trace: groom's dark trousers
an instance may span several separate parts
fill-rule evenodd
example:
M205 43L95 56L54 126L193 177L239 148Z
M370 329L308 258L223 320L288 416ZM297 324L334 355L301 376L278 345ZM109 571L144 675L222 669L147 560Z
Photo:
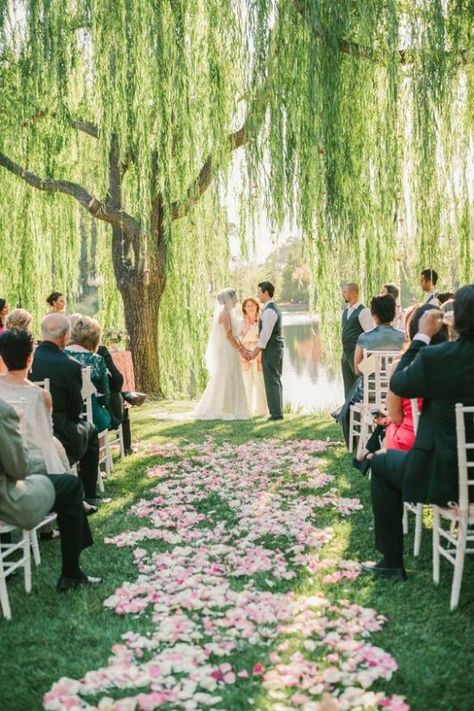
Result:
M283 400L282 381L283 347L269 343L262 353L262 366L268 407L271 417L283 417Z

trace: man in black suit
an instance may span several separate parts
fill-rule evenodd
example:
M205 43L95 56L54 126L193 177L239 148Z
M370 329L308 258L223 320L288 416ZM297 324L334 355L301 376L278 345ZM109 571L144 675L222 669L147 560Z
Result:
M384 557L377 565L364 567L367 572L405 581L406 577L403 560L403 543L402 520L404 501L430 503L442 506L458 499L458 470L455 413L455 404L459 402L469 406L474 405L474 283L460 288L455 294L454 317L458 340L425 348L442 326L442 312L434 309L427 311L420 320L418 332L390 380L390 389L403 398L423 398L423 405L414 446L410 452L391 450L372 459L371 492L375 526L375 544ZM467 432L467 437L472 437L472 426Z
M91 504L96 504L96 489L99 461L99 446L96 427L82 419L84 407L82 392L82 366L73 358L65 353L64 349L68 342L70 326L68 318L60 314L50 313L41 322L42 341L35 350L30 378L34 381L50 380L50 389L53 402L53 421L54 433L64 446L70 463L74 464L79 462L79 476L83 484L85 499Z

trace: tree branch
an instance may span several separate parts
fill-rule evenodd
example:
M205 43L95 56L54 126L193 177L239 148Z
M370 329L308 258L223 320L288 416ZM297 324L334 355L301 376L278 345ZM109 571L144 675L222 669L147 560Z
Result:
M97 126L91 122L71 119L70 123L72 127L89 135L95 138L99 138L99 130Z
M61 193L69 195L81 204L93 217L126 230L135 231L139 230L139 226L136 220L123 210L115 208L111 205L100 201L79 184L73 182L48 178L42 178L22 167L0 152L0 165L34 188L51 193Z
M383 64L385 60L383 53L353 41L341 38L338 42L339 51L345 54ZM309 14L306 10L306 0L291 0L295 8L306 20L312 19L311 28L314 34L321 39L326 40L327 36L323 28ZM400 49L398 52L400 64L405 65L413 64L414 59L414 50L410 49ZM467 51L461 51L459 58L459 63L465 65L469 60ZM444 55L450 54L446 50L440 49L440 53Z
M198 175L193 181L186 192L186 197L182 200L178 200L172 203L172 221L177 220L187 215L191 207L196 203L209 187L218 169L212 153L210 153L207 157ZM230 152L247 144L250 139L254 134L255 127L258 127L263 120L267 103L269 96L269 89L266 85L257 98L254 104L255 108L254 112L249 112L242 126L237 130L228 135L227 140Z

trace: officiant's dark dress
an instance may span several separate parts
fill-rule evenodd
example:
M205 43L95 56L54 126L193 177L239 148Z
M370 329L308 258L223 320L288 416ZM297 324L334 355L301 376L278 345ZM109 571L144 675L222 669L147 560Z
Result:
M264 311L268 309L273 310L276 314L276 319L273 329L265 347L262 352L262 366L268 407L271 418L278 419L283 417L282 367L283 363L284 340L282 334L282 314L275 302L271 301L267 303ZM261 334L263 325L262 318L259 319L259 334Z

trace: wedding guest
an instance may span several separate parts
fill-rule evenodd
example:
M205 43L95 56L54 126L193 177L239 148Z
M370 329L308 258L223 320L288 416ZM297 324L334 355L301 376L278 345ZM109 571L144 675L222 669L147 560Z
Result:
M399 301L400 290L395 284L389 283L383 284L381 295L390 294L394 299L396 304L396 308L395 317L392 325L396 328L403 331L405 327L405 319L403 310Z
M4 298L0 298L0 335L4 332L6 325L6 319L8 315L9 311L8 305L5 299Z
M254 360L250 360L241 356L243 374L245 389L252 415L259 416L266 416L268 412L261 359L261 353L259 353ZM245 349L252 351L257 347L259 338L258 327L259 329L260 305L256 299L249 297L242 302L242 313L243 317L242 326L240 333L240 341Z
M58 313L53 313L44 317L41 323L42 341L35 350L30 378L34 381L49 379L53 406L53 423L54 433L64 446L71 465L79 462L79 476L83 484L86 501L94 506L98 503L96 493L99 457L99 447L97 431L94 425L83 420L82 373L81 365L64 351L69 339L69 320L65 316Z
M358 451L356 459L353 463L362 473L366 473L370 466L371 455L382 448L410 451L414 445L415 439L415 431L411 399L398 396L389 388L387 395L387 414L376 418L377 426L368 441L365 450ZM407 316L407 337L402 354L407 350L417 333L420 319L425 312L437 308L431 304L426 304L420 307L415 307ZM431 346L448 341L448 331L444 325L439 332L431 338ZM422 412L423 398L417 398L417 404L418 412ZM398 365L400 358L394 361L392 373Z
M63 293L55 291L50 294L47 298L46 301L50 307L50 313L59 313L64 314L66 310L66 300Z
M405 338L404 332L393 327L392 323L395 317L396 309L395 301L391 295L374 296L371 301L371 314L375 327L371 330L360 335L357 340L354 356L354 369L357 375L361 373L358 367L364 356L364 350L371 351L400 350L404 344Z
M474 283L459 289L455 294L454 319L458 340L427 347L442 327L442 311L430 309L419 320L418 331L391 378L390 387L395 394L405 398L424 398L414 448L409 452L390 450L373 458L372 462L371 493L375 527L375 545L383 557L375 566L365 566L366 572L398 580L406 580L403 555L403 532L402 527L403 501L430 503L443 506L458 499L458 469L456 435L455 404L461 402L467 406L474 406ZM474 436L472 418L466 422L468 440ZM470 499L474 501L474 491L470 490Z
M8 402L23 401L25 406L25 430L30 460L30 473L70 473L69 465L62 445L54 440L51 421L52 399L50 393L36 385L28 379L28 373L31 367L33 359L33 337L25 331L14 329L8 329L0 338L0 354L7 368L7 374L0 379L0 398Z
M9 314L6 323L6 329L10 330L15 329L31 333L32 331L33 317L31 313L26 310L22 308L16 308Z
M357 378L357 375L354 368L354 353L358 337L363 333L372 330L374 325L370 312L359 300L359 289L357 284L353 283L349 283L344 286L342 293L347 306L342 313L342 346L343 352L341 363L344 386L344 397L347 397Z
M432 269L425 269L421 272L420 279L420 285L425 295L423 303L430 303L437 307L441 305L435 288L438 280L438 275L436 271Z
M144 393L123 390L124 380L124 376L117 367L108 348L104 344L100 344L96 352L104 359L106 366L108 375L110 395L109 409L111 417L111 426L114 430L121 424L122 428L124 451L125 455L130 455L134 453L132 445L129 406L140 406L145 402L146 394Z
M92 395L92 414L94 424L99 432L109 429L111 425L110 404L110 397L109 380L105 360L96 352L99 345L101 334L100 324L93 318L86 316L80 316L74 318L71 325L70 342L66 347L66 351L76 359L82 366L91 368L91 380L98 393Z
M79 560L82 550L92 545L93 541L87 518L82 503L82 487L78 478L69 474L31 475L28 454L23 445L18 415L12 406L0 399L0 519L10 524L29 530L37 526L50 510L57 512L57 523L60 531L62 561L61 574L56 587L58 592L66 592L82 585L98 584L102 579L90 577L81 570Z

